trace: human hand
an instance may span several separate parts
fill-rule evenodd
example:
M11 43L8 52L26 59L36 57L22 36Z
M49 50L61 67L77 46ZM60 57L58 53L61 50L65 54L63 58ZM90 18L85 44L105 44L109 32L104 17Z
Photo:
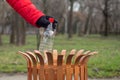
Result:
M56 21L53 17L49 16L44 16L40 17L37 21L36 24L38 27L42 27L47 28L50 23L49 19L52 18L54 19L52 27L53 27L53 30L56 29L56 24L58 23L57 20Z

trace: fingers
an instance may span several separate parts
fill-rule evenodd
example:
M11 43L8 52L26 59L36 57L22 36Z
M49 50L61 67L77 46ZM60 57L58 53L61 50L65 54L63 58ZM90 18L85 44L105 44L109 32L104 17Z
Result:
M54 19L53 26L53 30L55 30L57 25L58 21L53 18L54 17L48 16L43 16L39 18L36 23L37 26L47 28L50 23L49 19L52 18Z

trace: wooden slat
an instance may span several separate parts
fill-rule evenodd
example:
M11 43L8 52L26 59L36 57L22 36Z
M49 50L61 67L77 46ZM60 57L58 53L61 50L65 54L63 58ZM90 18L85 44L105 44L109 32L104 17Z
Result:
M26 51L26 55L27 54L31 57L33 65L36 65L37 62L36 57L37 56L33 55L35 54L29 51Z
M45 80L45 71L44 66L41 65L38 69L38 72L39 80Z
M66 50L62 50L61 53L62 56L63 54L63 62L61 63L65 64L65 60L66 54Z
M88 79L87 76L88 78L87 71L87 67L86 69L87 65L88 59L91 55L88 55L91 53L88 51L84 53L87 53L85 55L81 57L80 62L80 79L83 80L88 80Z
M38 80L37 75L37 64L36 55L35 57L34 53L27 51L26 53L31 57L33 64L32 75L33 73L33 80Z
M50 65L49 68L46 69L47 73L47 74L46 78L45 76L46 80L54 80L55 74L53 69Z
M66 65L66 80L72 80L72 70L71 65Z
M75 60L75 63L73 64L78 65L80 60L84 55L85 54L80 54L82 55L77 56Z
M82 54L88 55L90 52L91 51L86 51Z
M80 78L80 80L83 80L83 77L80 76L83 76L83 72L81 72L81 66L78 65L80 65L80 61L79 63L80 59L85 55L81 53L84 51L80 52L80 53L77 57L76 55L74 66L75 64L75 74L74 72L75 76L75 80L79 80L77 79Z
M46 79L48 80L51 79L49 80L54 80L55 75L54 71L55 72L53 68L53 56L50 52L46 52L48 61L48 68L46 70L47 74Z
M73 54L74 55L76 51L74 48L73 50L71 50L70 54Z
M41 66L42 64L44 67L44 61L43 57L39 51L35 50L34 53L35 53L37 57L40 62L39 62Z
M80 69L80 80L85 80L85 69L84 65L80 65L79 69L80 67L79 71Z
M62 66L63 64L62 65L63 61L62 63L63 59L63 56L65 55L60 55L62 54L58 55L57 64L57 66Z
M84 75L87 74L84 72L86 71L85 68L86 64L83 65L83 63L82 65L80 61L83 61L84 55L85 57L87 53L88 55L89 51L87 51L86 54L82 54L77 57L75 61L75 64L76 66L79 65L79 71L80 75L79 73L80 77L80 80L85 80L86 78L84 77L88 77ZM76 73L75 72L75 74L76 74ZM76 77L76 79L77 79L77 78Z
M71 66L72 62L71 64L72 61L72 57L73 59L74 54L69 54L71 55L68 55L66 62L66 80L72 80L73 68Z
M74 55L75 54L72 54L68 55L66 62L66 65L71 65L72 59Z
M79 71L79 67L80 66L76 65L74 67L74 80L79 80L79 76L80 72Z
M62 54L58 55L57 64L57 80L64 80L65 74L64 76L65 71L63 65L62 61L63 63L63 56L65 55L60 55Z
M83 54L84 50L85 49L82 49L78 51L75 56L77 57L82 54ZM76 59L76 58L75 57L75 59Z
M50 66L53 65L53 57L52 53L48 52L46 52L48 61L48 65Z
M87 65L88 64L84 65L85 76L85 80L88 80L88 74Z
M53 50L53 54L52 52L53 58L53 65L57 65L57 58L58 54L57 50Z
M48 51L44 51L44 55L43 53L44 57L44 61L45 65L48 65L48 61L46 52Z
M45 80L44 65L44 60L40 52L36 50L33 52L35 53L37 57L39 62L37 63L41 65L37 65L39 66L36 68L38 68L38 72L39 80Z
M27 62L28 71L27 74L27 80L32 80L32 60L29 55L23 52L19 51L18 53L23 55L23 58L24 56Z

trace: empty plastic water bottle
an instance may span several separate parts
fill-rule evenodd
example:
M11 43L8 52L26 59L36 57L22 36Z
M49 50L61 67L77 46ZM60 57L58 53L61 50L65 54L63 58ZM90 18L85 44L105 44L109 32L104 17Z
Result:
M51 18L49 19L50 23L45 31L43 32L40 44L39 49L39 51L43 52L46 51L51 52L53 48L54 40L55 34L55 30L53 30L53 26L52 28L54 20L55 19Z

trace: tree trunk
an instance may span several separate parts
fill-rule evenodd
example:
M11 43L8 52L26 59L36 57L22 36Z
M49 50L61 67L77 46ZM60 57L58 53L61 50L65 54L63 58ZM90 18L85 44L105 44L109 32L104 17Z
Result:
M11 21L12 25L11 28L10 41L11 44L14 44L18 46L25 45L26 35L25 31L26 33L25 24L25 23L23 19L15 12L13 10L13 16L11 18L12 23Z
M72 33L73 25L72 26L73 18L73 5L74 1L72 0L69 1L71 2L70 5L71 3L70 8L68 20L68 38L71 38L72 37Z
M89 24L93 10L93 9L90 8L89 12L85 25L84 33L85 35L89 35L90 29L90 25Z
M16 45L21 46L21 45L25 45L25 39L26 37L25 30L26 32L25 28L24 21L19 15L18 17L18 21L17 26L18 24L17 28L16 39Z
M11 25L12 23L11 28L10 41L9 43L12 44L16 44L16 26L17 28L16 23L16 18L17 20L16 15L16 14L13 10L13 14L10 19L11 21Z
M0 32L0 45L2 45L2 41L1 34Z
M21 44L24 45L25 45L26 41L26 25L25 27L26 24L24 20L22 18L21 22L21 26L22 24L21 29L21 33L22 31L21 38Z
M40 42L40 37L41 39L40 33L40 29L38 29L36 30L36 34L37 46L37 50L39 50Z
M15 44L15 33L16 35L15 30L15 26L13 25L11 27L11 31L10 40L10 44ZM12 23L14 24L16 23Z
M15 17L17 18L16 22L17 20L16 25L17 23L16 28L16 45L19 46L21 45L20 40L20 29L21 23L19 18L20 18L16 13L17 16Z
M108 0L105 0L105 9L103 11L104 16L105 20L105 26L103 36L108 36Z
M83 28L85 24L82 22L83 23L79 23L78 32L78 37L85 35L84 34L84 29Z

